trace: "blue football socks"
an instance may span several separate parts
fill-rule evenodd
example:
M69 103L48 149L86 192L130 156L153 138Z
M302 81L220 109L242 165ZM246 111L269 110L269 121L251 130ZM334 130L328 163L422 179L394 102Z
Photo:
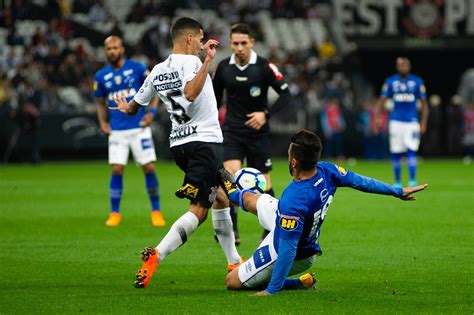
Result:
M400 183L401 179L401 164L402 154L398 153L393 153L392 156L392 162L395 180L396 183Z
M158 179L154 171L150 173L145 173L146 187L151 204L152 208L152 212L154 210L160 210L160 203L159 188L159 184Z
M110 183L110 193L111 211L114 212L119 212L120 208L120 204L123 188L123 176L121 175L116 175L112 174L111 176Z
M245 189L241 191L240 190L236 190L232 192L228 195L229 200L234 203L239 205L244 211L248 211L244 205L244 202L243 197L245 193L250 193L255 194L257 193L249 189Z
M410 183L416 183L416 175L417 163L417 159L416 152L411 150L408 150L407 153L407 167L408 167Z
M299 278L289 278L284 281L284 283L283 288L286 290L295 290L300 289L303 287Z

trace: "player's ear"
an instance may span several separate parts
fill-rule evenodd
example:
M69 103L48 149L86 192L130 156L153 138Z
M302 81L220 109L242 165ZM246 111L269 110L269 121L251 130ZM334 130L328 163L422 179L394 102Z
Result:
M191 44L193 40L193 36L194 37L192 33L188 33L186 36L186 38L187 44Z
M253 47L255 43L255 39L251 37L249 41L250 45L249 46L251 49Z
M295 168L296 169L298 165L298 161L294 158L292 158L290 163L291 163L292 168Z

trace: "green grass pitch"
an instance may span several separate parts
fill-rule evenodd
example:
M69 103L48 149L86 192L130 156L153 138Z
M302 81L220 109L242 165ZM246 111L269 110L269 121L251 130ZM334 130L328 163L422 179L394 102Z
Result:
M225 289L226 261L213 236L211 219L207 220L191 237L188 243L169 256L159 267L147 289L135 289L131 284L140 265L138 255L143 246L156 246L171 224L187 209L187 201L174 198L174 192L182 181L182 174L173 163L161 161L157 164L164 215L168 222L166 229L151 227L149 204L141 170L133 165L126 167L122 205L123 222L118 228L107 228L104 224L109 210L108 187L110 169L106 162L46 163L39 166L16 165L0 167L0 313L92 313L241 314L253 312L258 314L385 313L437 313L472 314L474 310L474 223L474 165L462 165L461 160L424 160L419 167L419 181L430 184L426 191L418 194L416 202L403 202L392 197L372 195L345 188L339 189L331 206L320 237L324 253L311 269L320 281L317 290L284 292L270 297L254 297L251 292L230 292ZM242 244L239 249L242 256L249 257L257 245L261 231L254 216L240 211L239 215ZM361 161L348 169L373 177L392 182L390 162L370 163ZM273 176L275 189L278 196L289 181L286 161L275 162Z

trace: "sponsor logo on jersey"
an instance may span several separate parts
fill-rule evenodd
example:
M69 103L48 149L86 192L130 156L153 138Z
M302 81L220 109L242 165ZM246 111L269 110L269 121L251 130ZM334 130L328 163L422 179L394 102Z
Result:
M132 69L128 69L130 70L125 70L123 73L124 76L128 76L132 74L133 74L134 70Z
M270 262L271 262L271 257L268 245L262 247L257 249L253 256L255 267L257 269L265 265Z
M283 76L279 70L273 63L269 63L269 66L271 70L272 70L274 74L277 79L278 80L282 80L283 78Z
M114 81L116 85L120 85L122 82L122 77L119 75L114 77Z
M196 198L199 191L199 188L196 187L188 183L186 183L186 184L179 188L179 192L184 195L192 198Z
M179 126L172 130L172 131L169 138L171 143L172 142L193 136L197 136L197 130L198 126L196 125L185 125L183 126Z
M280 215L280 226L284 229L290 231L295 230L298 226L299 220L300 218L299 217L283 215Z
M257 97L261 95L261 90L260 86L252 86L250 89L250 95L253 97Z
M182 87L182 81L180 80L177 81L169 82L161 84L156 85L154 84L155 89L158 91L162 91L166 90L175 89Z
M313 186L315 187L319 185L323 180L323 178L320 178Z
M347 170L341 166L337 165L335 165L337 169L340 174L340 175L345 176L347 174Z
M298 221L291 219L286 219L282 218L280 221L281 225L282 228L286 230L292 230L296 229Z
M174 80L179 79L179 75L178 71L172 71L174 72L162 73L161 73L157 75L153 78L153 82L157 81L163 81Z
M399 102L411 102L415 101L415 95L411 93L398 93L393 96L394 101Z
M327 198L329 193L327 189L323 189L320 194L321 201L324 202Z
M249 79L246 77L237 76L235 77L236 81L240 81L243 82L241 81L246 81Z
M112 78L113 76L113 74L112 73L108 73L108 74L104 76L104 80L106 81Z
M108 97L109 101L113 101L118 97L126 97L124 98L133 97L136 93L137 95L137 91L133 88L129 88L131 89L124 89L114 92L108 94Z
M110 89L112 87L112 83L113 82L109 81L105 83L105 87L108 89Z

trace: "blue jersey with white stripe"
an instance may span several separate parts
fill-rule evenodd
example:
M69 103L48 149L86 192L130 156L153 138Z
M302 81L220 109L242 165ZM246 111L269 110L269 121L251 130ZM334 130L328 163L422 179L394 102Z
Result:
M299 181L293 180L285 189L279 201L274 236L274 246L278 253L278 257L276 262L271 281L267 289L270 293L278 292L283 287L283 283L287 276L294 260L300 260L315 255L323 254L319 245L319 239L321 228L327 214L330 205L334 199L335 193L338 187L351 187L366 192L397 196L401 196L403 192L401 188L394 187L380 181L351 172L338 165L320 161L317 165L317 173L311 178Z
M108 106L113 107L117 106L113 99L116 96L125 96L129 102L139 90L146 78L148 72L146 66L139 62L129 60L125 60L124 64L120 69L114 70L110 64L95 73L94 84L94 96L97 98L105 98ZM116 110L109 110L110 126L112 130L124 130L140 128L139 124L145 113L145 107L141 106L137 114L133 116L128 115Z
M382 88L381 95L382 96L392 99L394 103L394 107L390 114L389 119L405 122L419 121L418 120L416 103L418 99L426 99L426 89L422 79L416 75L410 74L405 78L402 78L398 73L387 78Z

